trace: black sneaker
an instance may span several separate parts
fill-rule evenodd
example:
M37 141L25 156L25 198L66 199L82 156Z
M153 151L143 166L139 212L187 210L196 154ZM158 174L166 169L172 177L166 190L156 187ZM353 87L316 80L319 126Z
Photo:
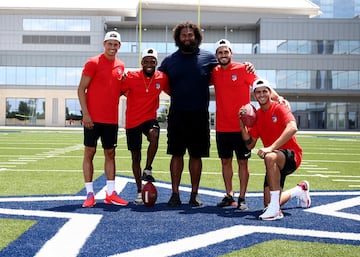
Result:
M246 202L244 198L240 197L239 196L237 209L244 211L248 210L248 207Z
M220 203L217 204L217 207L224 208L222 207L227 207L231 206L236 207L237 205L234 199L234 197L228 194L226 194Z
M173 207L177 207L181 205L181 201L178 193L172 193L171 197L168 202L168 206Z
M155 182L155 180L153 176L152 175L152 170L150 169L144 169L143 173L140 179L148 182Z
M199 207L203 205L202 200L201 202L200 198L197 193L191 193L190 200L189 199L189 204L193 207Z

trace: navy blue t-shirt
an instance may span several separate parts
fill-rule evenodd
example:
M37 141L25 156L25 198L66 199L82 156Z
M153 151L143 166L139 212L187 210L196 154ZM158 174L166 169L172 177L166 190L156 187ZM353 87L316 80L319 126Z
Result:
M179 50L168 56L163 60L159 68L160 71L162 71L168 75L170 88L171 104L170 108L173 110L189 111L194 110L208 110L209 102L209 86L212 70L218 63L218 62L214 54L202 49L198 49L194 54L184 54Z

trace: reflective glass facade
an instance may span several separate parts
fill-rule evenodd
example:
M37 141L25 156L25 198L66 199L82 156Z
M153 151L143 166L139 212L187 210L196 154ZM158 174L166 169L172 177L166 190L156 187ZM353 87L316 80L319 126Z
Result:
M354 41L356 40L260 40L260 53L264 54L267 53L302 54L322 54L329 55L333 54L335 55L339 54L358 55L360 54L360 40Z
M321 7L322 14L317 18L351 18L360 15L360 0L313 0L311 1Z
M45 99L37 98L6 98L6 125L29 125L34 126L45 125Z
M287 19L288 15L278 18L260 17L251 24L236 24L232 18L227 19L227 13L220 13L204 23L202 48L214 52L214 42L221 38L228 38L232 42L233 60L238 62L249 61L255 64L258 75L269 80L279 92L289 99L300 129L323 130L360 130L360 101L355 99L360 91L360 36L350 30L357 20L352 18L360 13L360 0L314 0L321 8L323 14L313 19L302 18ZM178 21L168 15L160 24L153 12L166 16L166 11L162 10L151 11L147 16L144 10L142 42L139 42L139 32L136 18L129 22L123 17L95 14L85 14L81 11L75 15L67 15L63 13L45 14L41 11L27 15L24 10L17 14L11 12L0 16L0 31L3 35L0 40L0 100L7 105L0 108L0 125L71 126L81 126L81 111L76 92L84 63L91 56L101 53L103 49L101 42L106 31L117 29L121 34L123 42L118 56L125 62L126 69L139 69L139 53L143 48L155 47L159 54L159 63L167 55L176 50L172 35L172 28ZM169 100L162 98L158 114L159 120L165 121ZM214 102L210 102L212 125L216 122ZM124 109L120 113L120 127L124 125ZM350 18L338 22L332 18ZM185 17L184 10L178 10L181 17ZM321 18L330 18L326 23L321 23ZM125 102L121 99L120 108L124 108ZM333 25L324 27L328 21Z
M72 87L72 88L78 84L80 79L82 68L62 67L0 67L0 85L17 86L22 86L27 85L32 86L55 87Z

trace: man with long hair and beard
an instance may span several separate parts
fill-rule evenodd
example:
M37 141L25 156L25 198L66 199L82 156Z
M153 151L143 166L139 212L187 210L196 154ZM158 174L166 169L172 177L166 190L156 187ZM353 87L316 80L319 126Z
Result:
M167 205L174 207L180 206L181 202L179 192L179 187L184 166L184 156L187 149L189 156L189 161L188 165L191 181L191 192L189 204L194 207L202 206L202 203L198 195L198 191L202 169L202 157L209 157L210 143L209 112L208 113L209 99L209 86L212 69L218 64L217 60L214 54L199 48L202 41L202 37L200 29L197 25L190 22L186 22L176 25L173 36L178 50L164 59L159 68L159 70L167 74L169 79L171 102L168 117L168 142L167 153L172 155L170 165L171 178L172 184L172 195Z

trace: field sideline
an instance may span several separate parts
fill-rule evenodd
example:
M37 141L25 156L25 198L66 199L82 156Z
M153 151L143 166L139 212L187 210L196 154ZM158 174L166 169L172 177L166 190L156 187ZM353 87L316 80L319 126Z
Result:
M182 179L183 193L181 194L184 207L179 210L168 209L166 203L170 195L169 157L166 153L166 130L161 133L158 153L153 165L155 177L158 183L159 197L156 208L152 210L134 205L122 210L118 208L106 209L101 203L104 182L102 151L100 147L94 161L95 173L94 184L98 191L98 207L84 210L80 207L85 194L81 168L83 151L81 128L43 128L21 127L0 127L0 256L41 256L39 251L46 246L48 241L62 226L59 218L47 220L26 212L30 210L47 211L73 216L77 213L99 215L103 217L94 230L87 235L74 253L54 256L122 256L127 252L132 255L123 256L145 256L152 248L161 253L163 243L166 250L172 248L176 256L281 256L294 256L308 248L308 256L360 256L360 176L359 172L360 158L360 132L320 132L300 131L297 136L298 140L304 151L303 162L299 169L287 179L285 189L293 187L298 182L304 179L309 180L314 197L312 208L307 210L299 209L295 200L285 206L285 218L280 222L263 222L254 220L261 208L261 193L264 173L262 161L254 153L249 162L251 174L248 190L248 200L251 211L246 214L215 208L216 202L221 200L224 189L221 173L220 161L217 156L214 132L212 132L211 157L203 160L203 173L200 185L203 193L202 198L207 206L198 212L187 207L189 176L186 166ZM116 240L117 247L100 249L101 244L92 246L90 242L99 241L98 234L111 233L110 225L104 220L118 223L118 219L113 220L115 213L127 221L126 225L122 224L130 232L140 225L136 223L131 227L133 214L139 221L146 217L151 219L160 216L157 233L152 230L145 237L153 236L154 242L137 240L138 244L120 247L122 241ZM120 130L116 158L118 180L117 185L126 200L133 201L136 193L132 178L130 154L127 148L124 130ZM233 235L234 240L216 241L203 245L201 238L212 241L224 228ZM317 240L315 235L302 235L301 231L296 232L302 222L307 223L304 231L316 228L319 234ZM169 230L169 223L164 222L170 217L178 217L178 230L176 234ZM39 227L43 228L39 242L31 246L28 240L37 234ZM192 241L197 248L182 249L186 238L199 241ZM325 229L329 233L344 233L344 239L323 235ZM235 173L233 189L238 193L239 183ZM246 228L248 233L238 234L240 228ZM200 227L191 222L208 222ZM134 240L138 235L134 233L126 242ZM56 198L64 196L63 200L48 200L52 197ZM269 231L265 228L270 226L275 226ZM144 229L140 227L138 233L143 233ZM231 227L223 226L230 221ZM204 236L213 233L210 239ZM183 231L179 227L189 227ZM247 237L247 241L237 239ZM169 256L158 254L150 256ZM146 152L143 148L143 159ZM158 239L154 234L161 235ZM24 213L18 216L16 212ZM133 252L137 247L139 252ZM224 231L220 237L224 237Z

